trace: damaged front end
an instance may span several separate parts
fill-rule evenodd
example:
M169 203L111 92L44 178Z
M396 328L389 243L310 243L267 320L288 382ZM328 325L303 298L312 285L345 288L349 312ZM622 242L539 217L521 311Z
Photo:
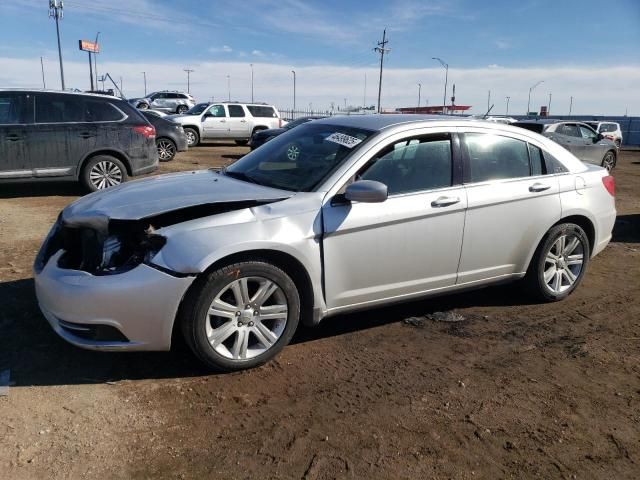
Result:
M67 219L62 213L51 230L36 259L34 266L35 273L39 273L54 254L62 249L63 253L58 260L58 267L65 269L82 271L95 275L112 275L126 272L144 263L154 268L161 268L151 263L151 259L161 250L167 240L156 231L162 228L195 219L271 203L276 200L266 201L245 201L220 203L192 206L137 220L110 219L101 215L84 215Z

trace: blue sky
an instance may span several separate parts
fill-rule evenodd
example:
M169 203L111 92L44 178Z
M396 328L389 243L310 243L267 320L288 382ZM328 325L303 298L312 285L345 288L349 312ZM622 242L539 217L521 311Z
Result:
M149 88L185 88L182 68L193 68L192 87L198 97L224 97L226 92L226 75L232 74L233 96L246 98L249 63L255 63L256 87L265 101L286 102L292 68L300 71L300 101L322 106L348 98L349 104L361 104L364 93L364 74L368 75L369 103L373 103L377 57L372 50L386 26L391 48L385 66L391 76L383 95L388 106L415 104L416 84L422 82L425 96L435 103L441 89L441 67L430 57L439 56L449 63L452 83L456 82L461 103L486 106L489 89L501 103L507 94L520 109L530 85L544 78L539 94L568 97L575 85L578 110L612 108L620 115L622 107L640 112L637 76L640 65L640 0L579 1L565 0L474 1L470 0L303 1L295 0L171 0L65 0L65 17L61 24L64 55L70 83L84 89L82 65L87 55L78 51L77 42L79 38L92 39L99 30L102 50L98 60L116 79L122 75L126 93L133 97L142 94L141 67L149 71ZM40 55L45 58L48 83L56 87L55 23L47 17L47 0L16 0L0 3L0 86L38 86ZM607 72L617 68L617 100L596 98L608 78ZM330 92L322 88L327 82L333 83ZM635 83L634 89L625 90L626 83Z

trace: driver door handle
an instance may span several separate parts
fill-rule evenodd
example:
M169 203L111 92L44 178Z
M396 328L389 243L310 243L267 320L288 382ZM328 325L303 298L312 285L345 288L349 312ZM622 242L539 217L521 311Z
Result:
M226 120L222 119L221 121L220 119L220 123L226 123Z
M242 119L244 120L239 121L242 123L246 123L246 120Z
M540 183L535 183L529 187L529 191L532 192L541 192L549 189L551 185L547 185Z
M442 196L440 197L439 197L435 200L431 202L431 206L434 207L444 207L459 203L461 198L457 197L452 197Z

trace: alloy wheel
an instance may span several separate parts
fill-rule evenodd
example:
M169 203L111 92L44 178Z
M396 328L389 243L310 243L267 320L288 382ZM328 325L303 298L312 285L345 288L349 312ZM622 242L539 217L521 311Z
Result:
M100 190L121 184L123 179L123 173L119 166L113 162L104 160L99 162L94 165L90 172L89 177L91 184L98 190Z
M565 291L572 287L579 277L582 271L584 263L584 247L579 237L574 234L567 234L559 236L551 246L545 257L544 270L544 282L551 291L557 294Z
M192 146L195 145L196 140L196 136L195 135L191 130L186 130L185 128L185 133L187 140L188 146Z
M613 168L615 163L615 158L612 152L608 152L605 156L603 160L602 165L606 170L610 172Z
M174 144L170 140L162 139L157 142L158 157L162 161L166 161L170 160L174 157L176 152L176 148Z
M273 281L263 277L254 276L237 279L231 282L219 292L209 307L205 324L207 338L211 346L219 355L232 360L244 360L253 358L266 352L278 341L285 329L288 317L288 306L286 297L282 289Z

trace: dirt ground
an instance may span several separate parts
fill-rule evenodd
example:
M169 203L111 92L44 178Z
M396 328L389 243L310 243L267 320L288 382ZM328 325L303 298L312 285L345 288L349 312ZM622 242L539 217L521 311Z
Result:
M334 318L315 329L302 329L275 362L244 373L215 375L203 370L182 344L169 353L123 354L87 352L67 344L55 335L37 309L30 268L36 251L59 211L81 193L74 185L0 186L0 370L11 369L9 396L0 397L0 477L4 479L85 478L143 478L466 479L532 478L633 479L640 475L640 151L623 153L616 170L618 219L611 245L591 263L581 287L566 301L553 304L531 303L514 284ZM216 166L237 159L247 148L225 145L199 147L162 166L161 172ZM455 323L433 321L425 315L440 311L454 311L466 320Z

